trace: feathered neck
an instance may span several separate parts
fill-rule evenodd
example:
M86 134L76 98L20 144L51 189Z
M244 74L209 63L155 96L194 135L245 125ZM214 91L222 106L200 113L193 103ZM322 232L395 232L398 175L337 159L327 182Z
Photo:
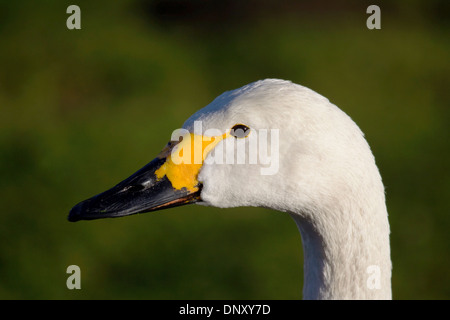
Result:
M391 299L391 265L389 239L389 227L383 193L378 202L374 204L373 197L370 204L362 202L360 197L352 203L345 202L345 206L337 204L333 211L325 209L321 212L312 212L306 215L302 213L291 213L301 233L304 251L304 278L303 299ZM322 219L311 219L312 216L320 216Z

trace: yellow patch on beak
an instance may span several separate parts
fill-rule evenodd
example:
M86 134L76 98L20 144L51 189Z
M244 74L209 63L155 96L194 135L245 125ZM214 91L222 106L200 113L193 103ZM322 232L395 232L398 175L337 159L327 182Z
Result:
M184 187L191 192L197 192L199 183L197 177L205 159L209 153L219 142L228 137L229 133L226 133L221 136L208 137L191 133L184 135L182 141L171 148L171 154L167 155L165 163L157 170L155 172L157 178L162 179L165 175L171 183L173 188L180 190ZM165 155L170 153L165 148L162 153Z

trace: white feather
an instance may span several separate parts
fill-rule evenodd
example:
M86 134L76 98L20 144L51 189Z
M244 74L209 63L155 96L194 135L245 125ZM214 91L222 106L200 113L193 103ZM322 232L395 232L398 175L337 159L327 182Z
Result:
M301 233L304 250L304 284L303 295L305 299L391 299L391 267L389 237L389 229L383 184L371 151L358 126L342 111L322 96L307 88L284 80L268 79L252 83L241 88L223 93L210 104L193 115L184 123L184 128L193 131L195 121L202 121L203 132L212 127L224 132L237 123L248 125L253 133L260 129L279 129L279 169L275 175L260 175L260 165L250 165L205 163L197 179L204 184L201 195L204 205L220 207L255 206L266 207L289 213L296 222ZM375 287L370 282L370 276L378 277ZM215 148L222 148L226 141L222 141ZM371 274L371 266L380 273Z

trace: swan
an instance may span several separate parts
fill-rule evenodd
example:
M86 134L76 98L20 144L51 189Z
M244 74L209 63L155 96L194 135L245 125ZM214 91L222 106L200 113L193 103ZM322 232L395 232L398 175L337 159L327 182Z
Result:
M370 148L361 131L349 116L323 96L310 89L286 80L264 79L222 94L205 107L192 115L156 158L132 175L112 188L74 206L67 220L73 221L115 217L158 210L191 203L224 208L243 206L255 206L269 208L288 213L294 220L300 232L304 251L304 276L303 299L392 299L391 282L391 264L389 238L390 231L383 183ZM256 159L250 153L252 138L258 137L266 143L266 153L273 152L265 160L250 163L244 159ZM193 146L193 153L188 147Z

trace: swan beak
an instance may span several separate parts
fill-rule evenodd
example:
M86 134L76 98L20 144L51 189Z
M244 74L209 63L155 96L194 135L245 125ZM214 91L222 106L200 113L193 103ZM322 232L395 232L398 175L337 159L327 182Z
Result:
M166 161L167 150L165 149L159 156L131 176L110 189L93 197L81 202L72 208L67 219L72 222L83 220L89 220L114 217L118 217L168 208L196 202L200 200L201 185L197 185L196 188L185 188L175 189L167 176L157 177L157 170L161 168Z
M69 213L68 220L74 222L80 220L88 220L113 217L117 217L158 210L201 201L200 195L202 184L196 179L207 155L217 143L228 137L228 132L220 136L210 137L187 133L178 141L170 141L155 159L128 178L107 191L79 203Z

